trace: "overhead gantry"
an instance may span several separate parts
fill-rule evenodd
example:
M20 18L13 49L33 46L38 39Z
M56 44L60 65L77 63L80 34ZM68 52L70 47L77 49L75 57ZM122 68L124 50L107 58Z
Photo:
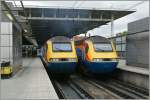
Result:
M42 8L38 7L32 8L24 7L22 2L22 6L23 10L18 10L19 22L21 22L22 25L24 23L22 22L29 24L29 26L32 28L26 29L31 32L32 32L32 37L35 37L38 43L38 44L42 45L45 41L51 37L58 35L64 35L70 37L83 33L85 33L90 30L100 26L105 25L110 22L111 22L111 36L113 36L114 32L114 26L113 21L117 19L127 15L134 12L135 11L128 11L114 10L96 9L81 9L63 8Z

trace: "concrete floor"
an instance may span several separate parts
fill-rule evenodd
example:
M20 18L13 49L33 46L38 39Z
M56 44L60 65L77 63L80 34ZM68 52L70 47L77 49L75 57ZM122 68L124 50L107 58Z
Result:
M133 72L145 75L149 75L149 69L140 67L132 66L130 66L126 65L126 60L119 60L119 63L117 67L118 68L126 71Z
M16 99L20 100L27 99L58 99L58 97L52 85L51 81L50 81L45 69L44 68L40 59L38 58L26 58L24 59L23 60L23 68L18 72L12 78L8 79L2 79L1 82L1 94L0 98L3 99L12 99L16 100Z
M118 66L118 70L115 76L115 78L127 83L130 83L140 87L148 90L149 88L149 70L148 68L132 66L128 66L126 65L126 61L124 60L120 60Z

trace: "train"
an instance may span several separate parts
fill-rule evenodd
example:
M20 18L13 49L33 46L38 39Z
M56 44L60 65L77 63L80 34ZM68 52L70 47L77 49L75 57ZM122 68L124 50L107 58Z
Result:
M53 74L54 75L63 76L68 75L68 76L74 73L76 69L76 65L78 62L77 56L75 48L74 41L73 42L70 38L63 36L57 36L53 37L48 40L47 41L41 49L40 51L41 53L42 51L41 56L43 60L46 65L46 67L49 73Z
M85 74L108 74L113 72L116 68L118 64L118 58L115 47L113 42L104 37L100 36L92 36L90 37L84 38L75 40L75 46L78 58L78 60L80 64L78 67L79 71Z

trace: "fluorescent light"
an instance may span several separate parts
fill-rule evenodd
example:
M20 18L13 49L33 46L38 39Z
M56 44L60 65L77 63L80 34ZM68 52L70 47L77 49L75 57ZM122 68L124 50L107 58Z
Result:
M8 18L12 21L13 21L13 17L8 13L6 14Z
M24 31L27 32L26 28Z

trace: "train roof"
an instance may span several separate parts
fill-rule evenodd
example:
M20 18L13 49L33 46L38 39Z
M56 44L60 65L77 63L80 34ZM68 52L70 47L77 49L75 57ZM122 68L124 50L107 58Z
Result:
M70 42L71 40L71 39L65 36L56 36L49 39L49 40L53 42Z
M110 43L110 40L104 37L100 36L92 36L85 39L86 40L90 40L95 43L99 42L104 43Z
M82 43L84 41L89 40L93 42L94 43L110 43L110 40L104 37L100 36L90 36L92 37L87 37L81 38L77 40L75 40L75 43L78 44Z

